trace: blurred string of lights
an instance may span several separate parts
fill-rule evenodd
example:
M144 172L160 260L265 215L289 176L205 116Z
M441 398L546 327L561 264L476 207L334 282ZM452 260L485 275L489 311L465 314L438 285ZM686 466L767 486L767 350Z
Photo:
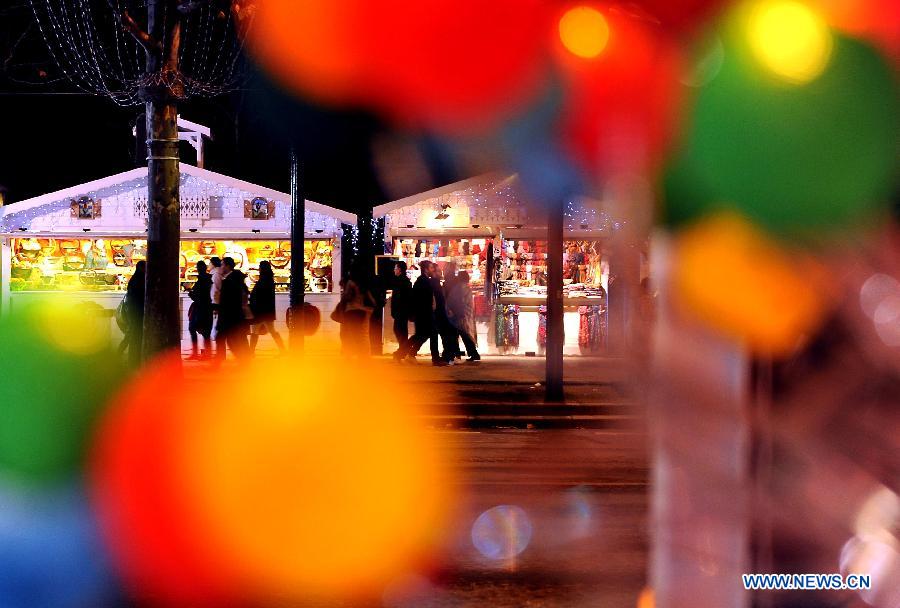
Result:
M429 220L446 221L468 209L469 216L465 224L482 225L527 224L531 221L543 223L539 205L525 203L514 180L506 179L499 181L489 180L446 194L425 199L391 213L385 218L386 230L391 226L398 228L426 227L419 224L419 220L424 214ZM611 230L621 228L622 222L614 222L609 213L601 209L602 202L583 198L566 200L564 210L565 222L567 230Z
M143 48L123 27L117 16L127 14L137 18L146 8L146 3L138 0L29 0L37 23L55 63L72 83L85 90L108 97L121 106L141 104L140 89L146 86L164 86L179 97L214 96L235 89L243 80L243 34L253 20L253 9L222 10L213 2L180 3L182 24L178 72L146 73L146 60Z

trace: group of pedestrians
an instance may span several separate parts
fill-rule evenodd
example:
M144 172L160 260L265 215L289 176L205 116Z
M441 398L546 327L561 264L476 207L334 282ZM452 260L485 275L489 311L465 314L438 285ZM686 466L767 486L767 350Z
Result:
M253 357L260 335L270 334L281 352L285 352L285 345L275 326L276 313L274 272L269 261L260 261L259 276L251 291L247 287L245 274L236 268L232 257L211 257L211 270L203 260L196 264L198 278L188 293L192 302L188 312L188 326L192 349L189 360L211 359L218 364L224 360L229 348L238 360ZM129 348L129 360L134 366L140 363L143 327L144 297L146 276L145 264L142 260L137 265L134 274L128 284L125 301L127 324L122 348ZM202 336L203 340L202 349L199 342Z
M235 267L235 260L230 257L219 258L214 257L210 259L213 269L208 275L204 261L197 262L198 280L189 293L192 303L189 313L189 330L192 346L192 353L189 359L203 359L212 356L220 362L225 358L227 347L239 360L253 357L260 336L268 334L272 336L280 353L285 352L285 345L275 326L276 312L274 274L270 262L263 260L259 266L259 275L251 291L246 284L246 275ZM214 355L210 353L213 328L216 336L216 346ZM204 350L198 351L198 334L204 338Z
M454 265L448 263L446 277L442 282L442 272L439 266L429 261L420 262L419 267L421 274L413 285L406 275L407 265L403 261L396 263L394 271L395 279L392 298L393 329L400 348L393 354L396 361L413 360L425 342L430 342L432 364L436 366L452 365L464 355L458 343L461 339L469 361L474 362L481 359L477 349L473 295L469 285L470 277L465 271L457 273ZM408 324L410 320L414 323L415 330L412 336L408 336Z

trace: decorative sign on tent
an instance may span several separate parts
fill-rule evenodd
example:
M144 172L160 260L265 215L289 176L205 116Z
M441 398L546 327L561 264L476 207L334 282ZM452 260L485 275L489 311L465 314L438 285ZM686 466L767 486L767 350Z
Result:
M275 212L275 205L274 201L269 201L263 197L256 197L249 201L244 201L244 217L248 219L259 220L267 220L274 216Z
M87 196L83 196L77 199L71 199L70 209L72 218L82 220L92 220L101 217L101 201Z

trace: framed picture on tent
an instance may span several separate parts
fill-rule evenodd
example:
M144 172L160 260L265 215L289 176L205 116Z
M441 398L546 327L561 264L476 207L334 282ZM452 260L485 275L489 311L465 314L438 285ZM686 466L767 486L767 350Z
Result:
M256 197L249 201L245 201L244 208L244 215L246 219L261 220L267 220L274 217L275 209L275 203L263 197Z
M71 216L76 219L83 220L92 220L100 217L101 213L101 202L90 197L84 196L77 199L73 199L70 204Z

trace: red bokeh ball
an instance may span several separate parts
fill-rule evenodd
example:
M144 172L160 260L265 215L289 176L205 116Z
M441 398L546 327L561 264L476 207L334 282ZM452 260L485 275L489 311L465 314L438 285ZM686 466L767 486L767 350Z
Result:
M588 174L603 176L625 172L647 172L660 164L677 131L684 86L678 81L682 71L680 51L673 39L665 35L662 28L628 13L600 4L590 4L605 16L609 27L609 39L603 51L595 58L576 57L561 44L557 44L556 57L565 79L566 98L562 111L560 131L564 147Z
M180 418L185 410L175 407L175 395L192 390L181 377L181 364L176 355L162 359L146 367L119 395L99 429L91 462L90 479L93 500L104 538L128 592L138 599L159 606L215 606L230 603L236 582L202 536L201 528L193 518L180 477L181 465L174 461L174 444L183 430ZM198 391L197 404L201 406L202 398Z
M434 0L417 3L404 0L259 0L257 20L253 27L250 47L260 62L281 84L301 94L327 102L360 105L374 108L400 124L456 132L468 132L488 127L526 102L539 86L543 72L545 48L543 33L552 15L548 3L538 0Z

